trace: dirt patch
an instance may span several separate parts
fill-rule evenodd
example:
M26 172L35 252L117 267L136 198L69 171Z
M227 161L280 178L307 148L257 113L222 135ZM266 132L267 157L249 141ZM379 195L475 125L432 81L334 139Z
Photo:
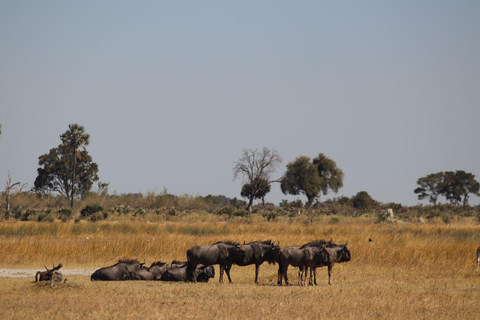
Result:
M37 271L46 271L41 269L0 269L0 278L27 278L31 277L34 278ZM71 275L81 275L90 276L96 269L86 269L82 268L64 269L62 267L61 271L64 277Z

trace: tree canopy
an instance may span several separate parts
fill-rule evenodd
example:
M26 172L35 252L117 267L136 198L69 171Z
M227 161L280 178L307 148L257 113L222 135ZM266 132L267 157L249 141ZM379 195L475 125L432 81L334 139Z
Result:
M306 207L311 207L314 200L322 194L326 195L330 190L336 193L343 185L343 179L344 177L342 169L338 168L335 161L321 153L312 161L308 156L300 156L294 161L287 164L287 169L285 174L281 181L281 189L284 194L296 195L303 194L307 197Z
M69 126L69 130L61 135L62 143L57 148L52 148L49 153L39 156L39 167L37 170L38 175L34 183L34 190L39 193L52 192L58 192L66 198L70 200L73 208L73 198L77 195L81 195L90 190L94 182L98 180L98 165L92 161L92 157L88 153L87 149L80 150L81 147L88 144L89 140L89 135L85 133L84 128L75 124Z
M454 172L452 171L434 173L418 179L416 183L420 186L414 190L414 193L418 194L418 199L420 200L428 198L429 202L435 205L440 195L444 196L451 203L458 206L462 203L464 206L468 205L469 194L479 195L480 185L475 179L475 175L466 172L462 170L458 170Z
M268 184L272 183L271 176L275 171L282 161L282 159L275 149L269 149L264 147L262 150L252 149L244 149L241 157L235 164L233 170L234 180L241 176L245 183L240 194L248 195L249 201L247 207L250 212L255 198L262 198L270 191L264 188L264 183ZM249 185L246 188L245 185ZM263 196L260 194L264 193Z

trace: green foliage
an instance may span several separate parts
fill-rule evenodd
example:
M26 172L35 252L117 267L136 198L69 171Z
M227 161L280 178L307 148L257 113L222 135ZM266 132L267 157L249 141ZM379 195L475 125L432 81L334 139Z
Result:
M281 182L281 189L284 194L298 195L303 193L307 198L306 207L311 207L314 200L322 194L327 195L330 190L336 193L343 185L343 171L339 168L333 160L321 153L312 161L309 157L303 156L298 157L295 161L288 163L286 172Z
M62 222L65 222L71 219L73 215L73 211L69 208L63 208L59 210L58 209L57 214L59 218Z
M104 208L98 204L94 203L96 204L91 204L86 206L86 207L81 210L81 217L86 218L87 218L96 213L100 212L104 210Z
M466 172L462 170L458 170L454 172L450 171L444 172L439 172L434 174L430 174L417 180L418 187L413 191L418 195L418 199L421 200L427 198L431 203L435 205L439 195L444 196L451 203L457 206L463 203L463 206L468 206L469 194L480 195L480 184L475 179L475 175Z
M371 208L377 205L377 202L371 198L371 196L365 191L361 191L356 194L356 195L352 197L351 201L354 208L362 209L363 210Z
M48 154L41 155L39 158L39 167L37 170L38 174L34 184L34 190L38 193L58 192L67 199L70 199L71 195L73 182L72 178L73 166L73 156L70 152L69 147L61 144L56 148L52 148ZM78 152L77 158L75 180L75 195L80 195L90 190L94 181L98 180L98 165L92 161L91 157L86 150Z
M264 198L268 192L269 193L271 189L271 187L269 183L266 179L259 178L250 183L244 184L241 191L241 196L245 198L249 198L253 197L253 199L264 199Z

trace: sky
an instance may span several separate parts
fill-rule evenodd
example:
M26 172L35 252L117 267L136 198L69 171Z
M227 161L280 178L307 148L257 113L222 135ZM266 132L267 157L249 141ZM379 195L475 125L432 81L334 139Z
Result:
M242 179L233 181L233 167L244 149L276 149L284 160L272 178L281 178L287 164L302 155L314 158L321 152L335 161L344 172L344 186L338 193L322 196L320 200L366 191L377 201L414 205L421 203L414 192L417 179L434 172L462 170L472 173L480 180L480 2L475 0L349 1L41 1L2 0L0 4L0 121L2 128L0 147L0 183L4 183L10 170L13 180L33 186L38 166L38 157L61 143L60 137L72 122L83 125L90 136L89 153L98 165L100 181L109 183L109 193L167 192L177 195L205 196L209 194L240 198ZM305 201L307 197L283 195L277 183L265 200L277 204L283 199ZM480 204L480 197L472 196L469 204Z

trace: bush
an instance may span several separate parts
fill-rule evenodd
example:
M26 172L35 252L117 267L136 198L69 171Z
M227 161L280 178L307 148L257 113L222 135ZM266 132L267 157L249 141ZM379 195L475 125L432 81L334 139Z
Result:
M90 204L92 205L88 205L83 209L81 211L81 217L86 218L90 217L92 214L100 212L104 210L103 207L97 204Z
M52 222L54 221L54 217L49 211L45 211L47 212L42 213L37 216L37 221L40 222Z
M72 218L73 214L73 212L71 209L67 208L63 208L58 211L57 210L57 214L59 218L62 222L65 222Z
M23 213L20 207L18 206L17 206L13 208L12 213L13 217L18 220L19 219L21 218Z
M234 209L232 207L226 206L228 207L225 207L221 209L216 212L217 215L226 215L230 216L234 215Z
M106 219L108 215L105 214L99 211L99 212L92 213L88 218L89 221L93 222Z

